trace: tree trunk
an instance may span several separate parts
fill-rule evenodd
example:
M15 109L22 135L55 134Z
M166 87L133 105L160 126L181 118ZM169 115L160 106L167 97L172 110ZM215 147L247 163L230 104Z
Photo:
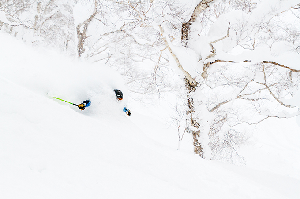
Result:
M190 27L192 23L196 21L197 16L210 6L209 4L215 0L202 0L195 8L188 22L182 24L181 35L181 40L184 44L186 47L188 42L189 37Z
M185 78L186 87L187 91L187 103L188 109L186 115L187 113L187 125L188 123L187 131L192 134L193 140L194 152L200 156L200 157L204 158L204 153L202 144L199 142L200 134L200 125L197 121L197 118L194 117L194 113L195 111L193 94L196 90L197 89L197 85L190 84L189 80Z
M187 125L186 130L187 132L192 134L193 138L194 152L204 158L203 153L203 146L202 148L200 141L199 143L200 132L199 127L200 129L200 124L198 123L194 117L194 113L195 111L194 106L194 102L192 94L194 93L198 85L198 84L194 78L185 70L184 69L176 55L172 50L166 37L164 37L164 31L163 29L160 25L159 27L161 31L161 35L165 43L166 47L175 60L179 69L182 71L185 77L185 84L187 91L187 103L188 109L186 113L187 115Z
M98 4L97 1L94 2L95 6L94 11L92 15L82 23L78 24L76 28L77 32L78 43L77 46L78 57L81 57L85 50L84 44L86 39L87 39L87 35L86 35L88 27L89 26L91 22L95 17L98 12L97 8Z
M200 134L200 125L197 121L197 118L194 117L195 110L194 106L194 102L193 93L196 91L197 87L197 83L192 82L187 78L185 78L187 93L187 100L188 110L186 114L187 114L187 125L188 123L187 131L192 134L193 139L194 151L196 155L197 153L200 157L204 158L204 153L202 144L199 142ZM209 7L209 3L213 2L215 0L202 0L195 8L188 22L182 24L181 35L181 40L186 48L188 43L189 37L190 27L192 23L196 21L197 16Z

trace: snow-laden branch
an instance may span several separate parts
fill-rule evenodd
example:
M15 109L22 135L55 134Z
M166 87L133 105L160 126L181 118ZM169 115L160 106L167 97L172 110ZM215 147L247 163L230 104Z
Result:
M214 46L212 45L214 44L225 39L229 37L229 35L230 27L228 27L227 33L228 34L223 37L212 42L210 42L210 46L212 50L211 49L211 54L207 56L206 60L210 58L215 57L216 54L216 50Z
M264 82L263 84L267 89L275 100L282 105L288 108L294 108L293 106L284 104L283 102L279 100L279 98L275 96L275 95L271 90L269 86L267 84L267 78L265 70L265 66L263 65Z
M189 38L189 33L191 24L196 21L197 16L201 13L206 9L208 8L210 3L214 1L215 0L202 0L195 8L188 22L182 24L181 35L181 41L185 42L185 44L186 46L186 42Z
M222 106L235 99L245 99L250 100L247 98L242 98L247 95L252 95L259 91L261 91L267 89L272 97L280 104L288 108L295 108L294 106L288 105L283 103L272 91L270 87L267 83L267 76L265 70L265 66L263 65L264 83L260 83L266 88L260 89L250 94L245 94L241 95L241 93L245 90L249 83L247 83L240 93L236 98L230 100L226 100L218 104L208 111L212 112L216 110ZM270 61L262 61L261 64L271 64L290 70L292 72L300 72L300 70L293 69L287 66L280 64L276 62ZM238 63L233 61L218 60L213 61L215 62L210 62L206 64L211 65L217 63L223 62L234 63ZM246 60L242 62L251 62L250 60ZM254 99L249 99L252 101L257 101ZM253 81L252 79L251 81Z
M196 87L197 85L197 83L195 79L191 77L191 75L184 69L175 53L173 51L169 44L169 42L168 42L166 37L164 35L164 30L160 24L159 26L161 33L161 35L168 50L175 60L178 67L183 73L185 77L188 81L191 86Z
M274 65L290 70L292 72L300 72L300 70L294 69L289 67L282 64L276 63L278 62L270 61L262 61L261 63L273 64ZM240 63L235 61L229 60L220 60L218 59L212 62L205 63L205 65L211 65L213 64L222 62L224 63L228 62L226 63ZM241 61L244 62L253 62L250 60L243 60L245 61Z
M98 2L95 0L94 3L95 5L93 14L87 19L83 22L77 25L76 29L77 31L78 42L77 46L78 56L81 57L81 56L85 51L84 44L87 37L86 33L87 31L87 29L91 22L95 17L98 13L97 6L98 8Z
M300 70L293 69L289 67L278 63L273 61L262 61L262 63L266 63L275 65L280 67L285 68L293 72L300 72Z

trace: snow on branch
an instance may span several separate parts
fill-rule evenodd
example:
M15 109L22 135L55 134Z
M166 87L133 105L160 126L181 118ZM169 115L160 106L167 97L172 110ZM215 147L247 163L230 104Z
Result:
M278 62L270 61L262 61L261 63L273 64L274 65L290 70L292 72L300 72L300 70L294 69L289 67L282 64L276 63ZM239 63L231 60L220 60L218 59L212 62L208 62L204 64L207 65L208 65L208 66L213 64L222 62L224 63L228 62L226 63ZM245 60L242 62L253 62L250 60Z
M212 51L211 49L211 54L205 59L208 59L214 57L215 57L216 54L216 50L214 46L213 45L213 44L223 40L229 37L229 33L230 27L228 27L227 33L228 34L223 37L212 42L210 42L210 44Z
M293 69L289 67L279 63L271 61L262 61L261 63L263 66L263 72L262 70L264 77L264 83L258 83L262 85L266 88L260 89L250 94L245 94L241 95L241 93L245 90L249 83L253 81L254 80L252 80L245 85L245 86L237 96L237 97L234 98L230 100L226 100L218 104L208 111L211 112L212 112L220 108L221 106L226 104L236 99L245 99L253 101L256 101L256 99L253 99L243 98L247 95L252 95L263 90L268 90L270 94L279 104L288 108L295 108L294 106L288 105L282 102L272 91L270 87L267 83L267 77L264 64L271 64L290 70L290 72L300 72L300 70ZM207 67L213 64L222 62L225 63L238 63L233 61L218 60L214 60L216 61L206 63ZM250 60L246 60L242 62L251 62Z
M215 0L202 0L195 8L188 22L182 24L181 33L181 41L185 43L185 45L187 45L187 41L189 38L189 33L191 24L196 21L197 16L201 13L206 9L209 7L209 3L213 2Z
M159 25L160 31L161 31L161 35L163 39L165 44L171 55L172 55L176 62L178 67L183 73L185 77L188 81L191 86L196 87L197 85L197 83L195 79L191 77L191 76L183 67L180 62L178 58L171 48L166 38L166 37L163 36L164 32L164 31L161 25Z
M300 72L300 70L293 69L289 67L278 63L273 61L262 61L262 63L267 63L279 66L283 68L285 68L293 72Z
M98 8L98 4L96 0L95 0L94 5L95 3L94 11L92 15L82 23L78 24L76 28L77 32L78 42L77 46L78 56L81 57L81 56L85 51L84 45L85 41L87 38L86 34L88 26L98 13L97 6Z

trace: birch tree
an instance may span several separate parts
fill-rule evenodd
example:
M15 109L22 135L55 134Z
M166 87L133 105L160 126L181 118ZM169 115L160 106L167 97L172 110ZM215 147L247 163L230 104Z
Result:
M190 32L182 37L186 46L193 49L199 53L199 66L202 66L201 76L196 77L197 87L189 90L188 101L190 112L190 130L194 138L195 152L205 158L229 160L238 159L242 160L238 153L238 147L247 140L246 129L269 118L288 118L299 114L298 107L285 103L285 99L292 97L299 84L299 68L296 64L299 58L298 50L300 25L299 16L299 4L295 1L276 2L275 6L263 7L260 1L215 1L199 14L196 10L206 1L201 1L196 7L190 19L194 24L183 25L182 33ZM194 12L197 12L197 20L194 19ZM199 48L195 43L202 44ZM188 26L188 30L183 29ZM293 25L289 24L293 21Z
M24 41L34 45L50 46L74 55L75 50L74 43L74 32L75 34L74 26L73 11L74 1L41 0L17 0L13 1L9 0L5 0L0 2L0 26L0 30L23 40Z

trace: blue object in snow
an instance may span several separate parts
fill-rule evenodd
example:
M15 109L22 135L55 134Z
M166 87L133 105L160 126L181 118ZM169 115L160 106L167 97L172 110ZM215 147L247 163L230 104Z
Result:
M129 117L131 115L131 111L125 107L123 108L123 112L125 112Z
M84 100L85 106L85 107L89 107L91 103L91 101L90 100L86 100L85 102Z

